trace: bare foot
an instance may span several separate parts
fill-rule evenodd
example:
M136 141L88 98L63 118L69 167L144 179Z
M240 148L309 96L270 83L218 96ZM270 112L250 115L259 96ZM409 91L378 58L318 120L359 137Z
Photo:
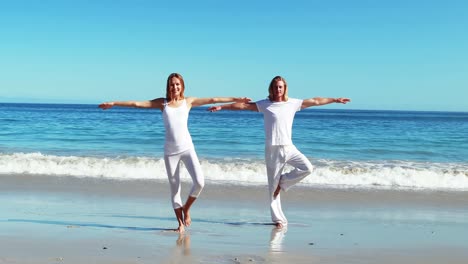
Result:
M276 228L278 229L282 229L283 228L283 224L279 222L275 223Z
M276 199L276 198L280 192L281 188L279 183L274 193L274 199Z
M187 209L187 212L184 207L183 210L184 218L185 226L189 227L191 224L191 220L190 213Z
M184 220L183 209L181 206L180 208L174 209L175 214L179 225L177 229L174 229L175 232L182 233L185 231L184 224L185 218Z
M181 225L176 229L174 229L174 231L181 234L185 232L185 229L183 225Z

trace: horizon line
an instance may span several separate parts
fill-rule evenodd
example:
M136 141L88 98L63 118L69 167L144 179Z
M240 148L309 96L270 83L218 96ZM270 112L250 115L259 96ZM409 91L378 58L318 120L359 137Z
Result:
M319 108L310 108L304 109L301 111L308 110L332 110L355 111L371 111L404 112L442 112L463 113L468 113L468 110L424 110L392 109L373 109L357 108L345 109L331 108L321 107ZM18 104L41 105L97 105L100 103L68 102L31 102L9 101L1 101L0 99L0 104ZM210 106L198 106L198 108L207 108ZM57 100L52 100L55 101ZM230 110L225 110L228 111Z

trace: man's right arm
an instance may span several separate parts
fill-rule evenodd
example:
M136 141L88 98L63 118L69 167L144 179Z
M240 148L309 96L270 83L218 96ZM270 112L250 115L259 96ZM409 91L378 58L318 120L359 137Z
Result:
M222 110L248 110L258 112L258 108L256 103L254 102L249 102L247 103L236 103L228 104L213 106L208 109L208 111L214 112Z

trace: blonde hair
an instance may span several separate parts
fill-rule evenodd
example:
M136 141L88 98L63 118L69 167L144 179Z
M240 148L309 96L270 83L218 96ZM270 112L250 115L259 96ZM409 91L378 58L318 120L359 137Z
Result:
M279 76L275 76L271 81L269 87L269 95L268 97L270 101L273 101L274 98L273 93L274 86L275 86L277 82L282 81L283 81L284 85L284 89L283 100L286 101L288 100L288 96L287 94L288 90L287 87L287 83L285 79L283 77Z
M182 88L180 95L181 99L182 99L186 98L184 96L185 86L183 78L181 74L177 73L171 73L168 78L167 80L166 93L166 98L169 102L170 101L174 98L171 98L170 87L170 82L172 79L173 78L177 78L181 82Z

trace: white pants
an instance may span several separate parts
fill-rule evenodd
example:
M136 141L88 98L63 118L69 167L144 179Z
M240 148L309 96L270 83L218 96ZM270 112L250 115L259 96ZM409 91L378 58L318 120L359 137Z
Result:
M313 169L313 167L309 160L293 145L282 145L278 146L266 146L265 153L265 157L270 195L270 210L273 223L280 223L287 226L287 220L282 210L281 205L280 195L279 193L275 200L274 193L279 183L281 190L286 191L311 173ZM295 168L288 173L282 174L283 171L286 164L290 165Z
M188 172L192 179L193 183L189 196L198 197L202 190L204 186L204 179L199 160L194 149L191 149L178 154L172 155L165 155L164 157L165 165L171 190L171 195L173 207L175 209L181 208L183 205L181 198L180 169L180 162L183 162Z

